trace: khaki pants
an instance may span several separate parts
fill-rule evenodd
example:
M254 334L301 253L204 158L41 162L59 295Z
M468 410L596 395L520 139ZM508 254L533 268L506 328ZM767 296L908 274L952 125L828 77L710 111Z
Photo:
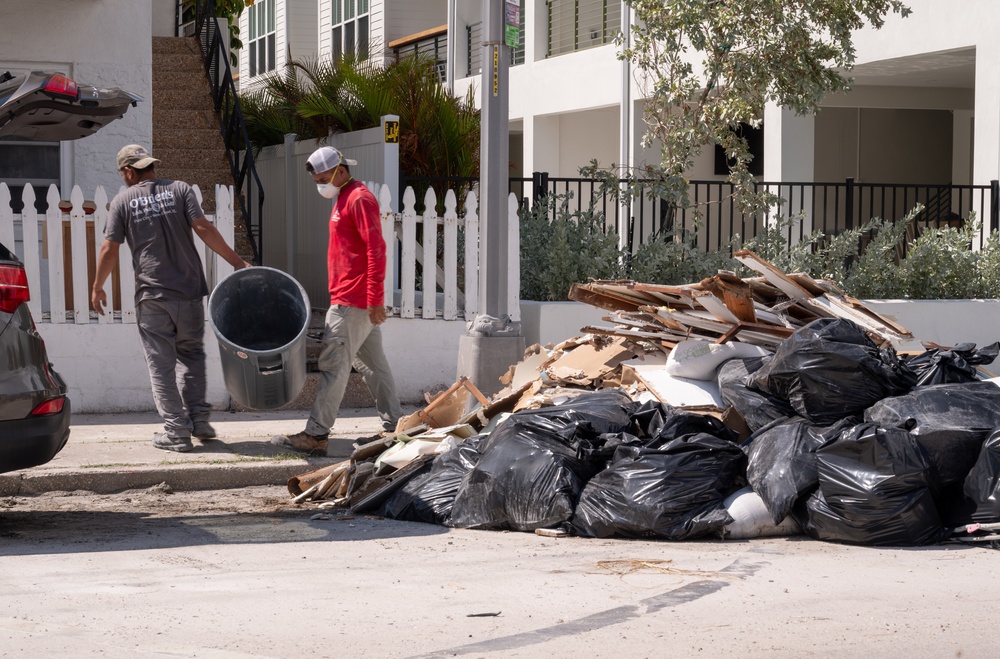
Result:
M347 385L352 365L359 371L375 399L376 407L384 428L391 431L402 414L391 370L383 349L381 329L370 322L367 310L343 305L332 305L326 315L322 349L317 365L321 373L322 381L305 430L310 435L327 435L335 423Z

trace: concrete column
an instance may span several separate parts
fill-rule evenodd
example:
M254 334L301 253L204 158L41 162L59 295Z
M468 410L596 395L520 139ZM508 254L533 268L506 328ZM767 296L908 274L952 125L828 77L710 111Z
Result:
M765 107L764 124L764 181L777 183L814 181L815 159L815 116L798 116L791 110L770 103ZM802 225L802 235L810 233L813 225L811 189L783 187L771 190L786 201L778 210L781 215L788 216L790 212L797 212L800 207L807 212Z
M557 117L545 117L533 115L526 115L523 119L523 170L527 176L534 172L547 172L556 175L559 170L560 125ZM526 190L526 196L534 196L534 190Z
M951 179L954 184L968 184L972 183L973 160L974 112L966 110L953 110L952 166L952 174Z
M1000 56L1000 45L994 40L985 40L978 43L976 54L977 63L975 77L975 147L973 155L973 184L989 184L990 180L1000 179L1000 77L989 63L997 61Z

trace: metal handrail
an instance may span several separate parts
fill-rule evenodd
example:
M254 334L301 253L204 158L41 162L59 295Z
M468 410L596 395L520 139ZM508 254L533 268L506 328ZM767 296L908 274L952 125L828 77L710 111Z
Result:
M218 116L235 189L235 197L239 212L242 217L252 252L253 262L259 266L262 262L262 247L261 243L264 191L255 166L253 149L240 105L223 35L218 23L214 0L192 0L194 12L194 35L200 44L206 75L210 83L215 112Z

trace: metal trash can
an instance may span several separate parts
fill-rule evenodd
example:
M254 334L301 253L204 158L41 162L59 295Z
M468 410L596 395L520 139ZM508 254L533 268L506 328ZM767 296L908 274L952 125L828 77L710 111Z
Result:
M245 407L259 409L273 409L291 402L301 391L306 379L306 335L310 320L310 306L306 292L299 282L285 272L267 267L252 267L235 271L216 286L209 299L209 322L218 339L225 385L232 398Z

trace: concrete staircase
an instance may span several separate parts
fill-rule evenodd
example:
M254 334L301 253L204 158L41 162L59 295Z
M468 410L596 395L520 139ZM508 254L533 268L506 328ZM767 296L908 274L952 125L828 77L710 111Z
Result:
M162 161L157 167L159 177L184 181L200 187L203 198L203 209L207 215L215 213L215 184L234 185L211 95L209 83L205 75L198 42L194 37L153 37L152 50L153 132L151 148L154 156ZM302 392L295 400L282 408L308 410L313 404L320 380L316 365L326 309L313 310L307 345L307 380ZM353 372L341 407L348 408L374 407L374 400L359 374ZM241 222L237 219L235 249L247 261L252 261L252 251Z
M194 37L152 37L153 149L154 156L162 161L157 167L157 174L164 178L180 180L199 187L202 193L204 212L209 215L215 213L215 184L234 185L210 90L210 85L205 75L198 42ZM237 218L235 249L245 260L252 261L252 253L242 222Z

